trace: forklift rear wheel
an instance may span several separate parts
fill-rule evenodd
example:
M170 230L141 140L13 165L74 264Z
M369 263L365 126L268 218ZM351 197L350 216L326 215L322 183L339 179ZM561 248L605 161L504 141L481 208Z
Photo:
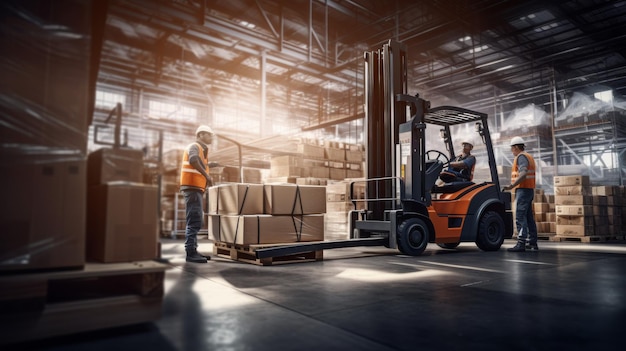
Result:
M498 251L504 241L505 229L504 221L498 212L494 211L488 211L484 213L479 222L478 231L476 239L476 244L482 251Z
M429 241L429 229L426 223L421 218L409 218L401 223L398 227L397 238L398 249L404 254L412 256L418 256L422 254L426 247Z
M437 243L438 246L442 248L449 249L454 249L459 246L460 243Z

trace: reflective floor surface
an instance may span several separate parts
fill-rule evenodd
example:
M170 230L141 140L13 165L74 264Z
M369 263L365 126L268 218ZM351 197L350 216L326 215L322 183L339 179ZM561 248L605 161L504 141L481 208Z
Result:
M162 254L171 266L166 275L162 318L156 322L50 339L33 343L16 345L16 349L64 350L324 350L623 350L626 333L626 241L594 243L539 241L540 252L509 253L505 249L515 244L509 239L498 252L482 252L474 244L462 244L457 250L444 250L431 243L421 257L409 257L387 248L367 247L326 250L322 261L259 266L214 256L208 264L193 264L184 262L183 240L163 239ZM212 253L212 243L201 242L200 252Z

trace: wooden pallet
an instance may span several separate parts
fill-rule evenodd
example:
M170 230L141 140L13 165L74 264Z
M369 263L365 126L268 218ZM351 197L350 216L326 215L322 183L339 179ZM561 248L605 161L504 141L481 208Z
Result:
M55 336L68 335L82 332L141 323L157 320L161 315L161 307L164 290L164 274L168 266L154 261L141 261L128 263L87 263L83 269L4 275L0 277L0 309L4 310L0 317L0 345L37 340Z
M323 250L311 251L299 254L264 258L257 258L256 251L258 249L278 246L287 244L267 244L245 245L239 245L223 242L215 242L213 246L213 253L218 256L231 259L237 261L266 266L277 264L295 263L306 262L310 262L323 260Z
M596 242L602 242L612 240L624 240L624 236L603 235L599 236L600 235L586 236L572 236L556 235L552 237L551 236L550 241L560 242L567 241L576 241L585 243Z
M555 233L538 233L537 236L538 239L541 240L549 240L557 234Z

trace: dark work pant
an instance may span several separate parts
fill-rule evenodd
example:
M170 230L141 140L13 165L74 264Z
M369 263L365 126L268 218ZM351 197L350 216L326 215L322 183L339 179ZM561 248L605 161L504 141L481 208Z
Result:
M202 208L203 193L199 191L189 190L183 190L182 192L184 196L186 208L186 221L185 244L185 248L187 251L192 250L192 251L197 249L197 235L203 223L203 206Z
M526 188L517 188L515 192L516 204L516 225L518 233L518 241L527 241L531 243L537 243L537 227L535 222L532 204L534 196L534 189Z

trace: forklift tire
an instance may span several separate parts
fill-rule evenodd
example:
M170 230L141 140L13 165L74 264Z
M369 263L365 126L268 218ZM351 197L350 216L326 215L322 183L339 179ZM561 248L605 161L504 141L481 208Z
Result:
M479 222L478 231L476 239L476 244L482 251L495 251L499 250L504 240L505 232L505 226L504 221L498 212L494 211L487 211L482 216Z
M459 246L460 243L437 243L438 246L445 249L454 249Z
M398 227L397 236L397 242L399 251L406 255L415 256L421 255L427 246L429 241L429 227L421 218L409 218L401 223Z

